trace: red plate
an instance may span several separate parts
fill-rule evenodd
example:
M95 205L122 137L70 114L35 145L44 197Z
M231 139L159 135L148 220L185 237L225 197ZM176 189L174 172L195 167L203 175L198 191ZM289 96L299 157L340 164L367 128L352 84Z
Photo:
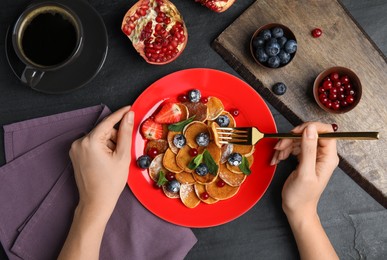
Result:
M236 120L238 126L257 126L261 131L269 133L276 132L275 122L266 104L256 91L243 81L227 73L215 70L198 68L179 71L166 76L155 82L142 93L134 103L132 108L135 112L135 121L133 137L132 158L128 183L132 191L139 201L150 211L159 217L167 221L178 225L190 227L208 227L220 225L235 219L243 214L256 204L265 192L273 177L275 170L275 166L269 166L276 140L272 139L263 139L256 146L252 168L252 172L241 186L239 192L232 198L210 205L201 202L195 209L186 208L180 199L171 199L166 197L161 189L155 189L147 171L136 166L136 159L143 154L145 143L139 131L140 123L152 114L162 101L170 98L174 98L192 89L199 89L204 97L213 96L220 98L228 111L234 108L239 109L240 113Z

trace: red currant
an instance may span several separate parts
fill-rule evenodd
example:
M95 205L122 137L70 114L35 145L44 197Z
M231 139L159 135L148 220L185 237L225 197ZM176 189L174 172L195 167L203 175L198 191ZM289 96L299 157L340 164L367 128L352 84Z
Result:
M338 89L337 88L333 88L330 90L330 94L333 94L331 93L336 94L338 93Z
M334 123L332 125L331 123L333 130L334 131L336 132L338 129L338 125Z
M237 117L239 114L239 110L237 109L233 109L229 112L234 116Z
M340 106L341 105L343 107L344 107L348 106L348 102L345 100L341 100Z
M339 79L339 74L336 72L332 72L330 75L331 80L334 81L338 81Z
M352 85L349 83L345 84L344 85L344 90L351 90L352 89Z
M321 94L319 95L319 99L322 103L326 103L328 100L327 95L325 94Z
M181 102L186 102L188 100L187 95L183 94L182 94L178 96L178 100Z
M148 156L152 158L155 158L159 153L160 152L156 149L158 148L153 147L149 149L147 153Z
M204 97L203 96L200 100L201 103L206 104L208 102L208 98Z
M333 82L333 87L337 87L337 88L341 87L341 81L338 80Z
M345 75L341 77L340 80L342 84L348 84L350 81L348 76Z
M336 101L332 103L332 108L335 110L339 110L340 108L340 101L336 100Z
M312 30L312 36L315 38L317 38L321 36L322 34L322 30L320 28L316 28Z
M346 98L346 102L349 104L352 104L354 101L354 97L352 95L348 95Z
M198 150L195 148L191 148L189 151L190 156L192 156L192 157L197 155L198 154Z
M224 187L225 186L225 182L224 181L220 179L220 180L217 181L216 185L219 187Z
M328 101L325 103L324 104L327 108L331 108L332 106L332 102L330 101Z
M206 192L204 192L200 195L201 199L206 200L210 197L208 193Z
M175 179L175 174L171 172L168 172L165 176L168 181L171 181Z
M321 94L325 94L325 90L326 91L323 86L320 86L318 89L318 93Z
M344 100L346 97L344 94L338 94L338 100Z
M331 81L327 81L327 80L323 82L323 86L325 90L327 90L331 89L333 85Z
M335 101L337 98L337 94L335 93L331 93L329 94L329 98L331 101Z

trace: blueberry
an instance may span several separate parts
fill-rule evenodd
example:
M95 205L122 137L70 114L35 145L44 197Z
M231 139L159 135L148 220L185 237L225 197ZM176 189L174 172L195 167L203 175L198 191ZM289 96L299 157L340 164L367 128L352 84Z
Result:
M137 166L143 169L145 169L149 168L151 162L151 158L147 155L144 155L140 156L137 160Z
M201 96L201 92L198 90L196 89L194 89L188 92L188 97L190 101L191 102L196 103L200 101Z
M254 48L255 49L256 49L263 46L265 43L265 41L263 37L258 37L260 36L254 38L252 43Z
M272 37L278 38L282 37L284 33L282 28L278 27L276 27L271 30Z
M279 54L281 47L280 49L280 45L276 42L271 42L269 41L266 45L265 50L268 56L274 56L278 55L278 52Z
M271 31L267 29L262 31L261 31L258 36L263 38L264 40L268 40L272 37L271 32Z
M210 139L208 134L206 133L199 133L196 137L196 143L200 146L208 146L210 140L208 139Z
M208 168L206 164L202 163L200 163L195 170L196 173L200 176L204 176L208 174Z
M278 68L280 65L280 58L277 56L273 56L269 58L267 63L269 67L274 68Z
M186 137L185 139L184 135L180 134L176 134L173 139L173 144L178 148L182 148L186 143Z
M272 88L272 91L277 95L282 95L286 92L287 88L285 84L281 82L277 82L279 83L274 84Z
M278 38L277 40L281 48L283 48L287 41L287 38L283 36L283 37Z
M227 127L229 125L230 121L231 120L227 117L229 116L224 115L220 115L220 117L219 115L217 119L216 117L216 123L221 127Z
M290 61L291 55L283 50L282 49L278 55L281 64L286 64Z
M288 40L285 45L285 51L289 53L290 54L291 54L295 52L296 52L297 48L297 42L294 40Z
M242 160L242 155L239 153L232 153L228 158L228 163L234 166L239 166L241 164Z
M171 180L173 181L169 181L166 186L167 190L173 193L178 193L180 189L180 183L176 180Z
M257 59L259 62L264 63L268 60L269 56L268 56L263 48L258 48L255 53L255 55Z

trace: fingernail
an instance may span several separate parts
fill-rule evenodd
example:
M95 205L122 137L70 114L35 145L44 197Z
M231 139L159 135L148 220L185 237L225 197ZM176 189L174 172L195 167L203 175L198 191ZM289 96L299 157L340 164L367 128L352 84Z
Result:
M312 124L308 126L307 125L306 132L306 137L309 139L316 139L317 137L317 132L316 127Z
M270 165L272 166L276 164L277 159L274 157L271 159Z
M336 132L338 129L338 125L334 123L332 124L331 124L334 132Z
M129 111L128 113L127 120L128 123L133 124L134 120L134 112L133 111Z

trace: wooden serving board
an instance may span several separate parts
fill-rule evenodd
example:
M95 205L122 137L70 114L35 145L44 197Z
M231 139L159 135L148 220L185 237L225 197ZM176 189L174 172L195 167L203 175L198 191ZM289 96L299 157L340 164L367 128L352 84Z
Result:
M340 131L380 131L380 140L374 141L338 141L338 150L340 157L340 167L364 189L385 207L387 207L387 157L385 152L387 147L387 92L386 88L387 76L387 59L337 0L324 1L294 0L285 1L281 0L259 0L254 3L213 42L213 48L251 85L270 103L278 110L294 125L307 121L320 121L328 123L337 123ZM361 101L356 108L346 114L329 114L318 107L313 98L312 91L313 81L322 70L334 66L341 66L349 68L357 74L363 84L363 93ZM256 29L268 23L279 23L285 25L291 29L295 35L298 43L298 50L292 62L286 66L278 69L265 68L255 63L249 51L249 43L252 35ZM282 96L275 95L271 90L271 86L277 82L284 82L288 88L287 92ZM316 27L323 29L323 35L319 38L313 38L310 31Z

